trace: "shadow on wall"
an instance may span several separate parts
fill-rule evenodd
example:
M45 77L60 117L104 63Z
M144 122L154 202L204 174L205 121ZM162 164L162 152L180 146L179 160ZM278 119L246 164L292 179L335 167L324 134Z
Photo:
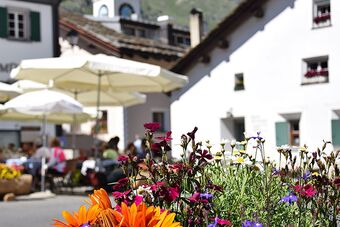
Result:
M251 16L246 23L250 23L245 29L241 27L245 25L243 24L235 28L234 27L234 31L230 30L226 32L225 39L229 41L229 46L227 50L219 49L217 51L223 51L223 54L218 54L212 55L211 52L205 54L210 54L211 59L209 63L205 64L199 61L200 60L195 60L195 66L200 65L197 70L191 68L186 72L177 72L186 74L189 78L189 84L183 88L179 90L173 92L171 98L173 102L177 100L199 81L206 76L210 76L211 71L215 68L222 62L228 62L231 55L236 51L245 43L254 36L257 32L264 31L267 24L273 19L281 14L285 10L288 8L294 8L295 0L270 0L267 2L271 2L271 8L268 8L268 3L264 7L264 14L263 18L256 18L255 16ZM236 37L237 35L238 39L230 39L230 33L237 34L232 36ZM199 100L191 100L194 102Z

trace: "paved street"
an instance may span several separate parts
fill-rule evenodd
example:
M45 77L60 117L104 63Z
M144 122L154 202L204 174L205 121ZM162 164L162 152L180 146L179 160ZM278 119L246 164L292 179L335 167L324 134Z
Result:
M25 227L29 226L40 227L46 227L51 226L53 218L62 219L61 213L63 209L64 210L73 211L78 209L80 205L85 204L84 199L88 198L87 196L69 195L58 195L57 197L40 200L20 201L6 202L0 202L0 227Z

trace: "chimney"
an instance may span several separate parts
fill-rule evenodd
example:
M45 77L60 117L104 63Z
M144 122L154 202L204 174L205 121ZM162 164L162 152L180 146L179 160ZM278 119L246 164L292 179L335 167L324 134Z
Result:
M191 47L194 47L200 43L203 33L203 15L202 11L195 8L193 8L190 12L190 33Z

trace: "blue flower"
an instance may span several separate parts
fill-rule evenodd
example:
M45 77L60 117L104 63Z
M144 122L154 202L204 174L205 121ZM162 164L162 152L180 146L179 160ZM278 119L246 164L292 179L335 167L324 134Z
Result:
M298 199L297 196L294 195L294 194L290 194L286 196L280 199L282 200L278 201L281 203L285 203L292 204L293 202L297 202Z

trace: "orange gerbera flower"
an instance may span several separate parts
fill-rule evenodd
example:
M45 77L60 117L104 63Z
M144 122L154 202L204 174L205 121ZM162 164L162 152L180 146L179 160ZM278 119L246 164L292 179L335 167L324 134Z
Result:
M129 208L125 203L121 203L121 211L114 210L107 193L103 188L99 190L95 190L93 194L89 196L92 201L88 201L90 207L87 212L85 206L81 206L78 211L78 213L74 212L73 215L66 211L62 211L62 215L65 219L67 223L54 219L53 225L59 227L87 227L91 226L110 227L181 227L178 222L174 223L175 213L170 213L166 210L161 213L160 207L152 207L154 206L146 207L145 203L140 203L137 207L135 203Z
M91 200L92 201L88 202L91 206L98 206L99 211L98 216L97 223L104 227L112 227L119 226L119 222L115 219L114 212L111 202L107 193L104 189L100 188L102 189L96 190L95 189L93 194L89 196Z
M160 212L160 207L154 208L156 207L151 206L147 208L143 202L137 207L135 203L129 208L125 203L121 203L121 212L115 211L113 213L116 219L120 223L119 226L122 227L178 227L181 225L178 223L173 223L176 214L172 213L168 214L167 211Z
M91 225L95 223L97 219L97 217L99 213L98 205L91 206L87 211L86 208L83 204L79 209L78 212L79 213L73 212L73 215L66 211L63 211L62 214L67 223L65 223L59 220L55 219L54 220L53 226L62 227L77 227Z
M112 205L108 195L106 191L102 188L98 190L94 190L94 192L91 196L90 194L89 196L91 200L92 204L90 203L92 205L98 204L100 210L101 209L112 209Z

